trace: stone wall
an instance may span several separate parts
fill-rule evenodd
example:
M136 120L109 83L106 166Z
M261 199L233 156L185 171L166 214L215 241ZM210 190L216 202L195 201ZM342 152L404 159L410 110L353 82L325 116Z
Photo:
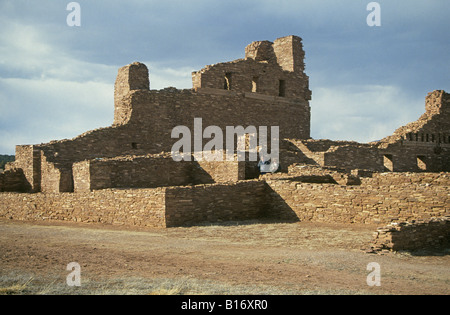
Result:
M225 139L225 131L227 126L267 126L270 131L270 126L280 126L280 137L286 136L295 137L309 137L309 123L310 109L307 102L302 103L285 101L257 100L230 92L226 95L214 95L209 91L196 92L189 90L163 91L135 91L128 95L134 108L130 113L130 120L128 124L94 130L69 140L54 141L46 144L30 146L18 146L16 167L23 168L30 186L30 190L40 191L41 172L41 151L45 155L46 161L52 163L62 170L69 170L70 175L73 163L100 158L111 158L127 155L136 155L157 154L161 152L170 152L174 143L178 140L171 137L172 129L178 126L185 126L194 131L194 118L203 118L203 128L210 126L218 126L223 130ZM203 147L207 142L211 139L203 139ZM223 148L227 147L224 141Z
M450 171L450 94L439 89L428 94L425 101L425 106L426 112L417 120L399 128L392 135L381 140L378 146L382 155L392 155L394 171Z
M0 217L18 220L43 221L62 221L111 224L132 226L169 227L191 225L208 222L214 223L226 221L258 219L265 216L265 185L263 181L252 180L236 183L203 185L146 189L109 189L78 193L37 193L33 194L5 193L0 193Z
M345 169L349 171L353 169L365 169L375 171L385 171L383 164L383 157L377 149L378 148L366 145L343 145L334 147L324 153L324 166L336 166Z
M152 188L168 186L175 186L192 184L190 167L190 163L184 162L176 162L169 156L152 155L148 156L133 157L129 156L109 159L97 159L76 163L73 167L75 192L89 191L110 188Z
M301 38L294 36L287 36L276 40L273 42L266 41L254 42L247 46L245 50L245 59L240 59L230 62L220 63L205 67L204 69L192 73L194 89L201 88L211 88L221 90L225 90L250 93L254 92L264 95L280 97L297 98L303 100L311 100L311 92L309 89L309 79L304 72L304 58L305 54L302 45Z
M365 178L361 178L362 187L394 186L403 187L410 184L421 186L429 188L431 190L435 187L439 186L446 187L450 193L450 173L423 173L401 172L389 172L387 173L372 173L370 177Z
M153 154L155 155L137 156L125 156L116 158L104 159L97 159L75 163L73 167L74 189L75 192L86 192L96 190L111 188L152 188L170 186L179 186L228 182L234 182L245 179L246 175L245 162L231 161L183 161L177 162L173 160L170 154Z
M272 216L278 218L297 218L302 221L352 223L377 224L387 224L393 222L400 222L444 216L450 214L450 197L449 192L450 178L447 173L402 174L398 173L387 173L383 174L374 174L374 178L364 178L361 185L352 185L348 186L332 184L321 184L300 182L293 180L273 180L267 179L267 183L270 188L271 202L270 208Z
M189 225L204 222L213 222L267 218L280 220L343 223L385 224L442 217L450 215L450 177L448 173L385 173L373 174L373 178L361 178L361 185L341 185L329 182L330 176L294 176L290 178L276 178L264 177L260 180L247 180L234 183L226 183L146 189L109 189L75 193L38 193L34 194L0 193L0 216L23 220L42 220L46 219L88 222L101 222L145 226L170 226Z
M227 182L235 182L246 179L246 161L199 161L193 165L194 169L192 171L193 175L196 179L196 183L205 183L203 184L211 183L210 179L212 179L212 182L218 183ZM201 178L206 175L208 177L205 179Z
M22 169L9 168L3 172L0 172L0 192L11 191L16 191L23 192L27 191L27 181L24 173Z
M130 91L137 90L150 90L150 84L148 72L148 68L142 63L135 62L127 66L121 67L118 71L114 88L114 100L115 104L114 121L113 125L122 125L127 123L130 119L131 105L126 101L126 97Z
M72 166L63 164L48 162L47 158L41 150L41 167L40 165L41 176L40 180L41 192L73 192L73 181Z
M188 187L171 187L166 189L166 218L167 226L178 226L191 225L199 223L215 223L227 221L232 221L260 219L266 216L266 188L263 181L251 180L227 184L203 185Z
M294 163L288 167L288 176L300 181L304 182L317 183L330 183L342 185L359 185L361 182L359 175L355 175L347 173L343 170L335 168L327 167L321 167L308 165L296 164ZM281 178L286 177L285 175L281 174L280 175ZM274 178L270 174L268 178Z
M417 120L400 127L391 135L381 140L381 144L386 147L390 144L397 143L400 141L425 143L437 145L442 144L450 144L450 94L442 90L436 90L427 94L425 101L425 113Z
M10 164L10 167L18 169L22 169L26 179L26 189L30 191L40 191L41 187L41 169L40 171L41 163L40 159L41 157L41 152L33 145L18 145L16 147L15 162Z
M87 132L75 138L33 146L22 146L17 150L36 150L38 159L42 150L49 162L56 163L68 168L74 163L97 158L110 158L126 155L136 155L157 154L161 152L170 152L172 145L177 141L170 136L175 126L187 126L193 132L194 118L203 118L203 128L210 126L218 126L225 132L226 126L268 126L280 126L280 138L289 137L303 139L310 138L310 116L308 78L303 72L304 68L303 60L304 54L300 39L294 36L289 36L275 41L274 45L282 48L272 63L256 61L250 58L229 63L224 63L225 68L232 64L234 74L252 77L244 80L250 88L223 90L223 71L208 71L207 76L221 82L219 86L201 85L188 90L179 90L172 87L157 91L149 89L150 82L147 68L144 64L136 62L119 69L115 84L115 96L114 121L111 127L101 128ZM287 91L285 96L280 97L275 90L268 93L251 89L252 78L259 74L263 83L263 78L273 79L272 71L279 72L274 89L278 89L278 76L284 75ZM25 171L31 184L34 175L37 183L40 174L39 165L33 169ZM27 155L28 162L21 158L19 153L19 165L30 167L30 154ZM255 65L252 72L247 73L247 64ZM218 63L211 68L220 67ZM233 83L238 83L237 76ZM210 141L205 139L203 145Z
M433 91L427 95L425 102L426 112L417 120L397 129L392 135L378 141L364 144L347 141L341 141L302 139L290 139L291 144L300 150L304 155L310 159L310 163L322 166L334 166L350 171L354 169L364 169L377 172L433 172L450 171L450 95L443 91Z
M389 145L386 149L379 150L381 156L386 163L386 157L392 161L387 163L393 165L390 167L383 165L385 169L391 168L395 172L409 171L420 172L429 172L450 171L450 144L441 144L438 146L434 143L403 141L404 142Z
M44 221L62 221L112 224L134 226L165 227L165 191L163 187L153 189L115 190L103 190L86 193L38 193L32 194L0 193L0 217L17 220Z
M392 251L397 251L406 250L411 251L427 249L436 249L449 248L450 244L450 216L447 217L435 218L410 222L392 223L384 227L378 229L374 236L373 242L371 245L371 250L376 252L385 250Z

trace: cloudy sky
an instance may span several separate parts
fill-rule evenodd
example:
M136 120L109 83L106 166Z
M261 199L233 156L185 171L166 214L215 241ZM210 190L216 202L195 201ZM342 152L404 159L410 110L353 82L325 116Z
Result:
M242 58L247 44L257 40L270 40L289 35L302 36L306 57L306 72L310 78L312 118L312 137L318 139L351 140L366 142L382 138L390 134L398 127L416 119L424 112L424 99L428 92L439 89L450 91L450 0L379 0L381 26L368 27L367 21L369 0L227 0L167 0L163 1L143 0L80 0L81 14L81 26L67 26L68 0L0 0L0 154L14 154L15 144L33 144L74 137L88 130L111 125L113 118L113 87L118 68L136 61L144 62L150 70L151 89L161 89L165 87L191 88L191 72L210 64Z

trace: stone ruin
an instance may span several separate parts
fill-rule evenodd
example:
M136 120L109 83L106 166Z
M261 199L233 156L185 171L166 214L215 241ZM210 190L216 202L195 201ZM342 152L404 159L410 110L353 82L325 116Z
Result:
M303 220L328 222L388 224L413 220L425 220L449 215L450 129L450 95L444 91L433 91L426 96L424 114L416 121L399 128L391 135L377 142L365 143L310 139L310 102L309 77L305 74L304 53L301 37L287 36L275 40L254 42L246 47L244 59L210 65L192 74L193 89L173 89L151 90L148 69L144 64L136 62L119 69L114 88L114 121L110 127L89 131L75 138L34 145L17 145L15 162L9 163L0 177L0 216L16 219L59 220L164 227L214 222L268 218L279 220ZM279 126L281 170L277 173L261 175L252 161L173 161L170 152L175 140L170 135L175 126L186 126L193 131L195 118L202 118L203 126L217 126L225 130L227 126Z

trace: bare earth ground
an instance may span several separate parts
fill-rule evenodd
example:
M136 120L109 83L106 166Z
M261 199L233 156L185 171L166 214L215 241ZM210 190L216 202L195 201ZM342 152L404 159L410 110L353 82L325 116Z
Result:
M437 253L389 253L382 255L365 253L377 226L315 224L309 223L270 223L252 222L182 228L160 229L129 229L122 227L60 223L30 223L0 219L0 294L196 294L270 294L282 295L291 294L428 294L445 295L450 293L450 256L448 251ZM65 281L70 272L65 269L70 262L78 262L81 267L81 287L69 287ZM381 268L381 286L369 287L366 280L369 273L366 266L372 262L378 263Z

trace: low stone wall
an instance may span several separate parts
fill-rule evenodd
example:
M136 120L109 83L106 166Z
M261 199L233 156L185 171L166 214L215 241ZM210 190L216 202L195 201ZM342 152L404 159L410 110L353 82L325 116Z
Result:
M0 217L17 220L36 221L63 221L112 224L134 226L165 227L165 191L163 187L153 189L117 190L103 190L86 193L37 193L33 194L5 193L0 194Z
M208 185L201 185L189 187L171 187L166 189L166 221L168 227L173 226L193 225L198 223L260 219L266 215L266 187L264 181L252 180L235 183Z
M208 184L226 182L234 182L245 179L245 162L231 161L194 161L190 162L182 161L177 162L173 160L170 154L161 154L157 155L135 156L126 156L108 159L96 159L79 162L73 165L74 192L86 192L103 189L114 188L150 188L174 186L181 186L201 184Z
M389 224L415 220L425 220L435 217L450 216L450 178L448 173L390 174L374 174L373 178L362 178L362 185L341 185L334 183L313 183L304 181L318 180L316 177L304 176L273 178L263 176L261 180L248 180L233 182L191 186L179 186L139 189L109 189L70 193L38 193L34 194L0 193L0 217L22 220L63 220L83 222L98 222L142 226L156 226L160 227L190 225L206 222L213 222L270 218L279 220L339 223Z
M131 157L133 156L110 159L97 159L75 163L73 167L74 185L75 192L84 192L103 189L114 188L153 188L165 186L172 186L187 185L192 183L190 165L185 162L175 162L170 156L153 156Z
M339 146L331 147L328 151L324 152L324 166L337 166L345 169L349 171L353 169L367 169L375 171L384 171L383 158L376 146L372 146L368 144L359 144L355 143L353 144L348 144Z
M411 184L416 185L422 185L426 187L435 186L446 186L448 189L450 186L450 173L416 173L408 172L410 173L398 172L389 172L387 173L372 173L371 177L367 178L361 179L363 186L384 186L407 185Z
M151 227L170 227L192 225L207 222L213 222L258 219L265 215L265 191L266 187L263 181L252 180L235 183L145 189L109 189L78 193L37 193L33 194L19 193L0 193L0 217L17 220L36 221L65 221Z
M378 229L374 236L374 240L371 247L371 250L376 252L385 250L394 251L406 250L411 251L423 249L433 249L450 248L450 216L437 218L412 222L392 223L385 227Z
M362 185L356 186L348 186L332 184L320 184L299 182L294 180L266 180L270 188L271 216L279 218L291 218L295 216L302 221L352 223L377 224L388 224L392 222L400 222L444 216L450 214L450 178L448 173L428 174L377 174L373 179L364 177Z

